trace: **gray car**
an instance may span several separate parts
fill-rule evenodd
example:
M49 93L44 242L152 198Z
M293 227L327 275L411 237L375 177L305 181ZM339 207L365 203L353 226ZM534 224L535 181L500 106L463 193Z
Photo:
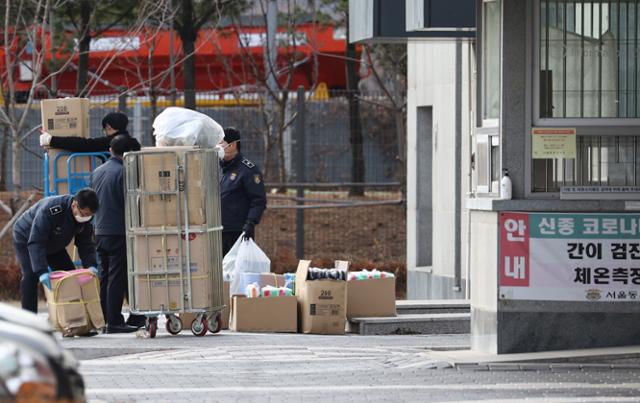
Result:
M8 400L45 401L61 401L82 402L86 400L83 380L78 371L79 363L71 353L63 348L47 321L30 312L13 307L0 302L0 401Z

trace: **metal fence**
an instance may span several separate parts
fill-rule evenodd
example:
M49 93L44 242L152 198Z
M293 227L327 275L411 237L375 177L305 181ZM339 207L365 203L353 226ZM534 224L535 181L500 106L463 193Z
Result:
M334 92L323 98L306 96L303 103L299 103L295 93L291 94L284 115L293 122L283 133L281 155L276 147L269 150L265 147L265 123L262 96L242 93L239 97L221 98L215 95L199 94L197 110L208 115L224 126L234 126L241 131L242 153L259 166L269 165L268 172L264 172L268 193L268 208L256 232L257 241L272 259L272 266L275 271L294 271L299 256L315 259L320 264L327 264L334 259L347 259L368 267L403 264L405 257L405 211L400 184L404 176L404 166L398 163L398 138L393 111L386 107L384 96L370 95L360 103L360 119L362 130L362 143L353 145L350 139L348 101L345 92ZM120 99L115 95L92 97L90 116L91 135L96 137L101 135L101 119L108 111L122 110L126 100L126 112L130 119L129 132L147 146L152 145L152 127L154 111L149 100L144 97ZM43 188L42 150L38 143L38 134L26 139L22 153L22 190L37 191ZM361 145L364 165L364 183L352 184L352 149ZM37 105L29 114L29 128L40 125L40 111ZM8 169L7 190L11 190L11 152L3 162ZM159 98L155 112L159 113L170 103ZM283 164L285 177L279 176ZM304 118L298 113L304 107ZM9 258L6 247L3 258Z

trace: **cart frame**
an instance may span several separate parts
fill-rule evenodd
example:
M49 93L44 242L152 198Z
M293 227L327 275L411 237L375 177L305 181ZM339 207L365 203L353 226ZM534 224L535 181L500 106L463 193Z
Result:
M219 315L224 307L223 297L221 219L219 185L219 166L217 154L214 150L189 147L171 147L166 149L144 150L125 154L124 160L126 230L129 300L131 312L147 316L147 329L154 338L157 327L157 315L167 315L167 330L174 335L181 330L183 325L175 315L182 313L192 313L197 315L191 325L192 332L199 336L205 335L207 329L219 331L220 321ZM205 309L194 307L193 300L193 282L196 278L192 273L192 253L190 242L178 242L178 255L175 262L167 254L167 237L182 237L189 240L191 235L206 235L207 246L211 260L206 278L211 291L210 306ZM167 303L170 299L170 281L178 280L181 298L179 307L173 307L161 305L160 309L148 310L139 309L141 296L136 292L136 281L145 277L151 291L151 282L164 281L164 290ZM176 197L176 226L144 227L141 215L145 207L141 204L151 196L163 198ZM161 169L172 168L176 174L165 191L148 191L145 183L145 156L161 158L162 164ZM161 236L163 248L162 270L151 270L151 257L147 254L145 267L138 267L139 256L136 256L136 242L141 236L145 238L147 251L150 250L150 236ZM201 225L190 225L189 194L190 187L200 187L203 193L205 218L205 223ZM201 183L189 183L190 169L198 169L189 166L190 156L200 156ZM152 293L148 292L147 306L152 307Z

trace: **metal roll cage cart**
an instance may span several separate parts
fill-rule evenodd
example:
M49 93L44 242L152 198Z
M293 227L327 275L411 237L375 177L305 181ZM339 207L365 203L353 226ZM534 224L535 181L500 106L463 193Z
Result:
M171 148L125 153L124 158L125 180L125 200L129 301L131 312L147 316L146 329L152 339L156 335L158 315L166 315L166 330L174 336L183 329L183 322L175 314L190 313L197 315L190 325L194 336L204 336L208 330L212 333L219 332L222 324L220 314L224 306L223 298L221 220L219 186L219 164L215 150L184 147L188 150L178 150ZM189 242L178 242L177 259L167 256L167 237L190 240L192 235L205 236L210 262L204 265L208 271L205 275L200 273L197 279L204 279L208 286L210 299L208 308L194 307L193 295L192 250ZM141 214L145 208L141 203L148 201L150 196L162 199L176 198L176 226L142 227ZM148 191L145 182L144 156L161 157L163 171L175 160L173 168L176 173L167 189L159 191ZM161 236L163 245L161 271L152 266L150 254L147 254L144 264L138 262L145 258L137 255L136 243L143 236L147 251L151 250L149 241L152 236ZM203 194L205 221L204 225L190 225L189 208L189 189L199 185ZM164 285L160 287L166 296L166 302L170 301L170 284L179 283L180 301L179 306L152 305L151 282ZM201 183L189 183L189 156L200 157ZM149 290L146 297L138 294L136 284L142 279L146 279ZM147 298L146 305L152 310L139 310L141 298ZM166 202L163 213L167 213Z

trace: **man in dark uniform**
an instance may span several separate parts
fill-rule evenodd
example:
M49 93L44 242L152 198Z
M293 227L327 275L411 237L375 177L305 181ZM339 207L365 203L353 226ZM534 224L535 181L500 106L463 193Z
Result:
M45 147L57 148L75 152L105 152L109 151L111 140L117 135L122 134L130 136L127 130L128 119L125 114L118 112L113 112L108 114L102 119L103 137L95 138L71 137L51 136L48 132L43 132L40 137L40 145Z
M140 150L140 145L136 140L125 135L117 135L112 139L110 148L111 158L95 170L91 175L91 186L97 193L101 208L96 214L95 229L96 237L100 259L100 297L103 314L107 322L106 333L126 333L135 331L140 326L144 325L145 317L140 315L130 315L126 324L121 313L124 298L127 291L127 260L125 222L125 200L123 176L123 156L125 152Z
M37 313L37 291L38 281L51 288L48 271L48 266L55 270L72 270L76 268L65 248L75 236L75 244L83 266L97 272L96 265L96 251L91 220L93 214L98 210L99 204L97 194L91 189L86 188L79 191L75 196L71 195L56 196L40 200L23 214L16 222L13 229L13 239L15 252L22 271L21 288L21 298L22 308Z
M230 127L224 129L224 139L218 146L224 150L224 156L221 162L222 174L220 181L221 203L223 254L226 255L243 231L246 238L254 238L255 226L259 223L266 206L266 196L262 174L256 165L244 157L240 152L241 148L239 131L234 128Z

